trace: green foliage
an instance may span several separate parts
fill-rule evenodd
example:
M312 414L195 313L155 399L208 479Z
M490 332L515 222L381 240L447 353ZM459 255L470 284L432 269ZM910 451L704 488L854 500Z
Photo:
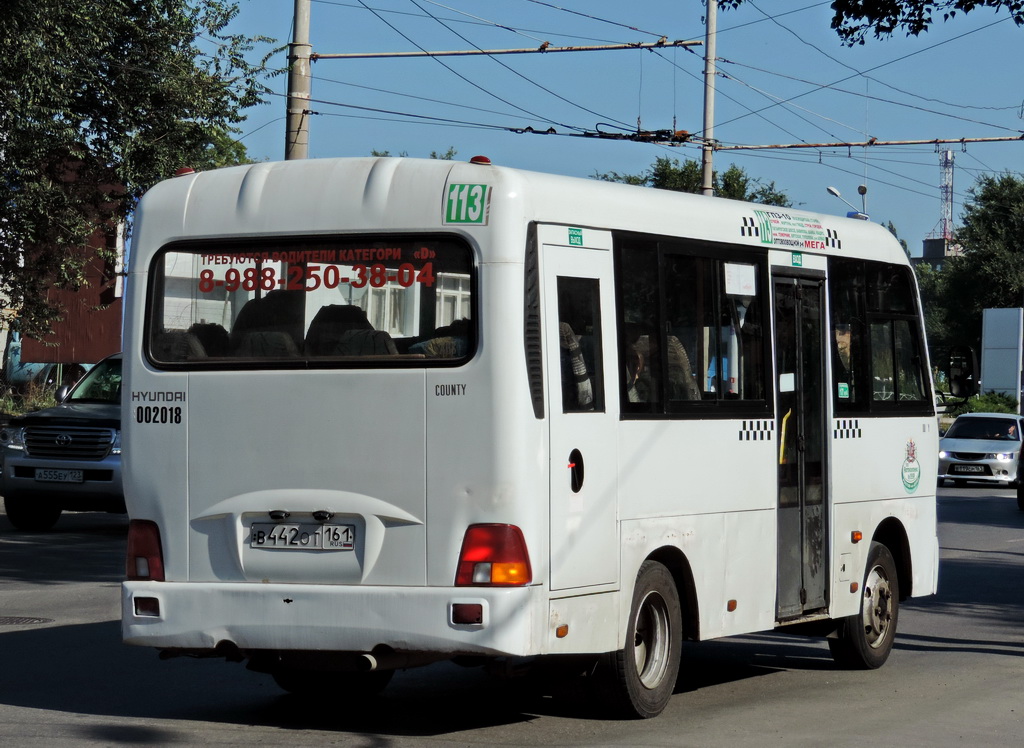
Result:
M986 308L1020 307L1024 301L1024 178L1005 173L1000 175L982 175L969 191L970 199L965 205L961 227L955 232L954 241L962 247L962 254L946 260L935 286L937 301L944 311L946 334L951 341L979 347L981 337L982 311Z
M450 161L454 159L457 154L456 149L451 145L445 152L441 153L435 151L431 151L429 158L437 160L446 160ZM391 153L387 150L379 151L373 148L370 155L376 157L390 157ZM408 152L403 151L398 154L399 157L408 157Z
M969 399L952 407L947 411L947 415L954 416L970 412L995 413L1017 413L1018 401L1011 397L1001 393L989 392Z
M876 38L887 37L898 31L916 36L928 30L939 13L943 21L952 20L958 13L963 14L982 7L1006 10L1017 25L1024 25L1024 0L833 0L831 5L834 15L831 24L846 45L863 44L867 35L871 32ZM723 8L734 8L743 4L744 0L720 0Z
M594 173L594 179L698 194L702 193L702 167L698 162L691 160L681 162L677 159L666 157L658 157L649 170L640 174L621 174L616 172ZM786 194L777 189L774 182L764 183L748 175L741 167L731 165L724 173L714 172L712 182L716 196L782 207L793 207L792 203Z
M0 395L0 413L9 416L16 416L57 405L56 396L56 387L52 385L33 383L24 392L8 391Z
M244 119L244 109L260 102L268 89L260 82L262 63L252 66L245 57L269 39L228 34L224 29L239 10L234 2L206 0L5 0L0 35L0 248L0 290L19 317L20 330L35 337L46 333L61 313L46 301L46 289L53 283L74 288L83 283L83 250L96 230L108 231L128 217L141 193L182 166L207 168L240 160L245 154L230 136Z

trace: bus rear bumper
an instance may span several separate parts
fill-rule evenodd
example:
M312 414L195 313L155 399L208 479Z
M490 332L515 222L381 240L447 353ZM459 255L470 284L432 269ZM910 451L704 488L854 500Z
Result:
M543 586L507 588L429 588L351 587L321 585L225 583L186 583L138 581L122 584L122 633L125 644L205 654L303 651L366 653L382 650L437 655L436 660L458 655L527 656L538 654L547 608Z

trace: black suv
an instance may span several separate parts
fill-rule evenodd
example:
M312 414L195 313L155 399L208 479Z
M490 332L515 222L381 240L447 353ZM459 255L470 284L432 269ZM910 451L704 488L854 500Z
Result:
M60 404L13 419L0 433L3 467L0 485L8 519L18 530L46 530L53 527L63 510L125 512L121 472L121 353L100 361L70 391L59 395Z

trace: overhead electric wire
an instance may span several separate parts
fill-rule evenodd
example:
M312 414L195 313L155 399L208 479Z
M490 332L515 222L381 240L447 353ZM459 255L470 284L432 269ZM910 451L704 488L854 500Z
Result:
M544 0L524 0L527 2L561 11L566 13L583 17L592 20L620 27L659 38L664 35L653 32L646 31L634 26L629 25L596 16L579 11L558 6Z
M441 59L434 56L433 60L451 73L471 86L511 107L539 120L545 121L550 124L571 129L579 129L572 126L552 120L537 114L515 104L501 97L459 73ZM424 48L384 18L373 9L366 5L362 0L358 1L382 22L411 44L422 51L427 52Z
M554 37L602 43L615 43L615 41L599 37L577 35L561 32L550 34L544 30L511 27L505 24L497 24L501 28L506 28L529 39L529 34L538 33ZM361 10L372 11L364 5L334 0L311 0L319 4ZM425 14L392 9L377 8L376 11L381 14L406 16L414 18L426 18ZM444 20L465 25L493 27L494 23L490 22L471 21L457 18L444 19Z
M836 88L834 84L824 84L777 72L724 58L718 58L719 62L728 65L732 65L816 87L822 89L879 102L952 119L1011 132L1021 132L1021 130L936 110L928 109L920 106L840 88Z
M494 56L489 56L494 62L523 80L565 103L595 116L605 119L610 119L624 126L628 126L612 117L602 114L576 103L529 78ZM434 17L421 7L417 0L408 0L415 6L432 18L445 29L459 38L466 43L479 50L478 46L440 20Z
M902 56L874 66L857 74L844 77L827 84L823 84L814 89L790 97L787 101L791 101L808 95L822 89L830 88L835 85L902 61L952 42L957 41L969 35L985 30L1010 19L1004 18L994 22L924 48L914 51ZM724 123L716 123L716 126L729 124L750 115L742 115ZM778 104L765 108L768 109L772 108Z

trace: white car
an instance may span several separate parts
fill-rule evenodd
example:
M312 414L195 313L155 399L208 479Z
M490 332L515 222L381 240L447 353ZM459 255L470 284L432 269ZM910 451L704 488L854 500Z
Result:
M1021 481L1020 458L1022 445L1021 434L1024 418L1016 414L996 413L968 413L959 415L940 440L938 475L938 486L948 479L961 485L968 481L1005 484L1017 487Z

